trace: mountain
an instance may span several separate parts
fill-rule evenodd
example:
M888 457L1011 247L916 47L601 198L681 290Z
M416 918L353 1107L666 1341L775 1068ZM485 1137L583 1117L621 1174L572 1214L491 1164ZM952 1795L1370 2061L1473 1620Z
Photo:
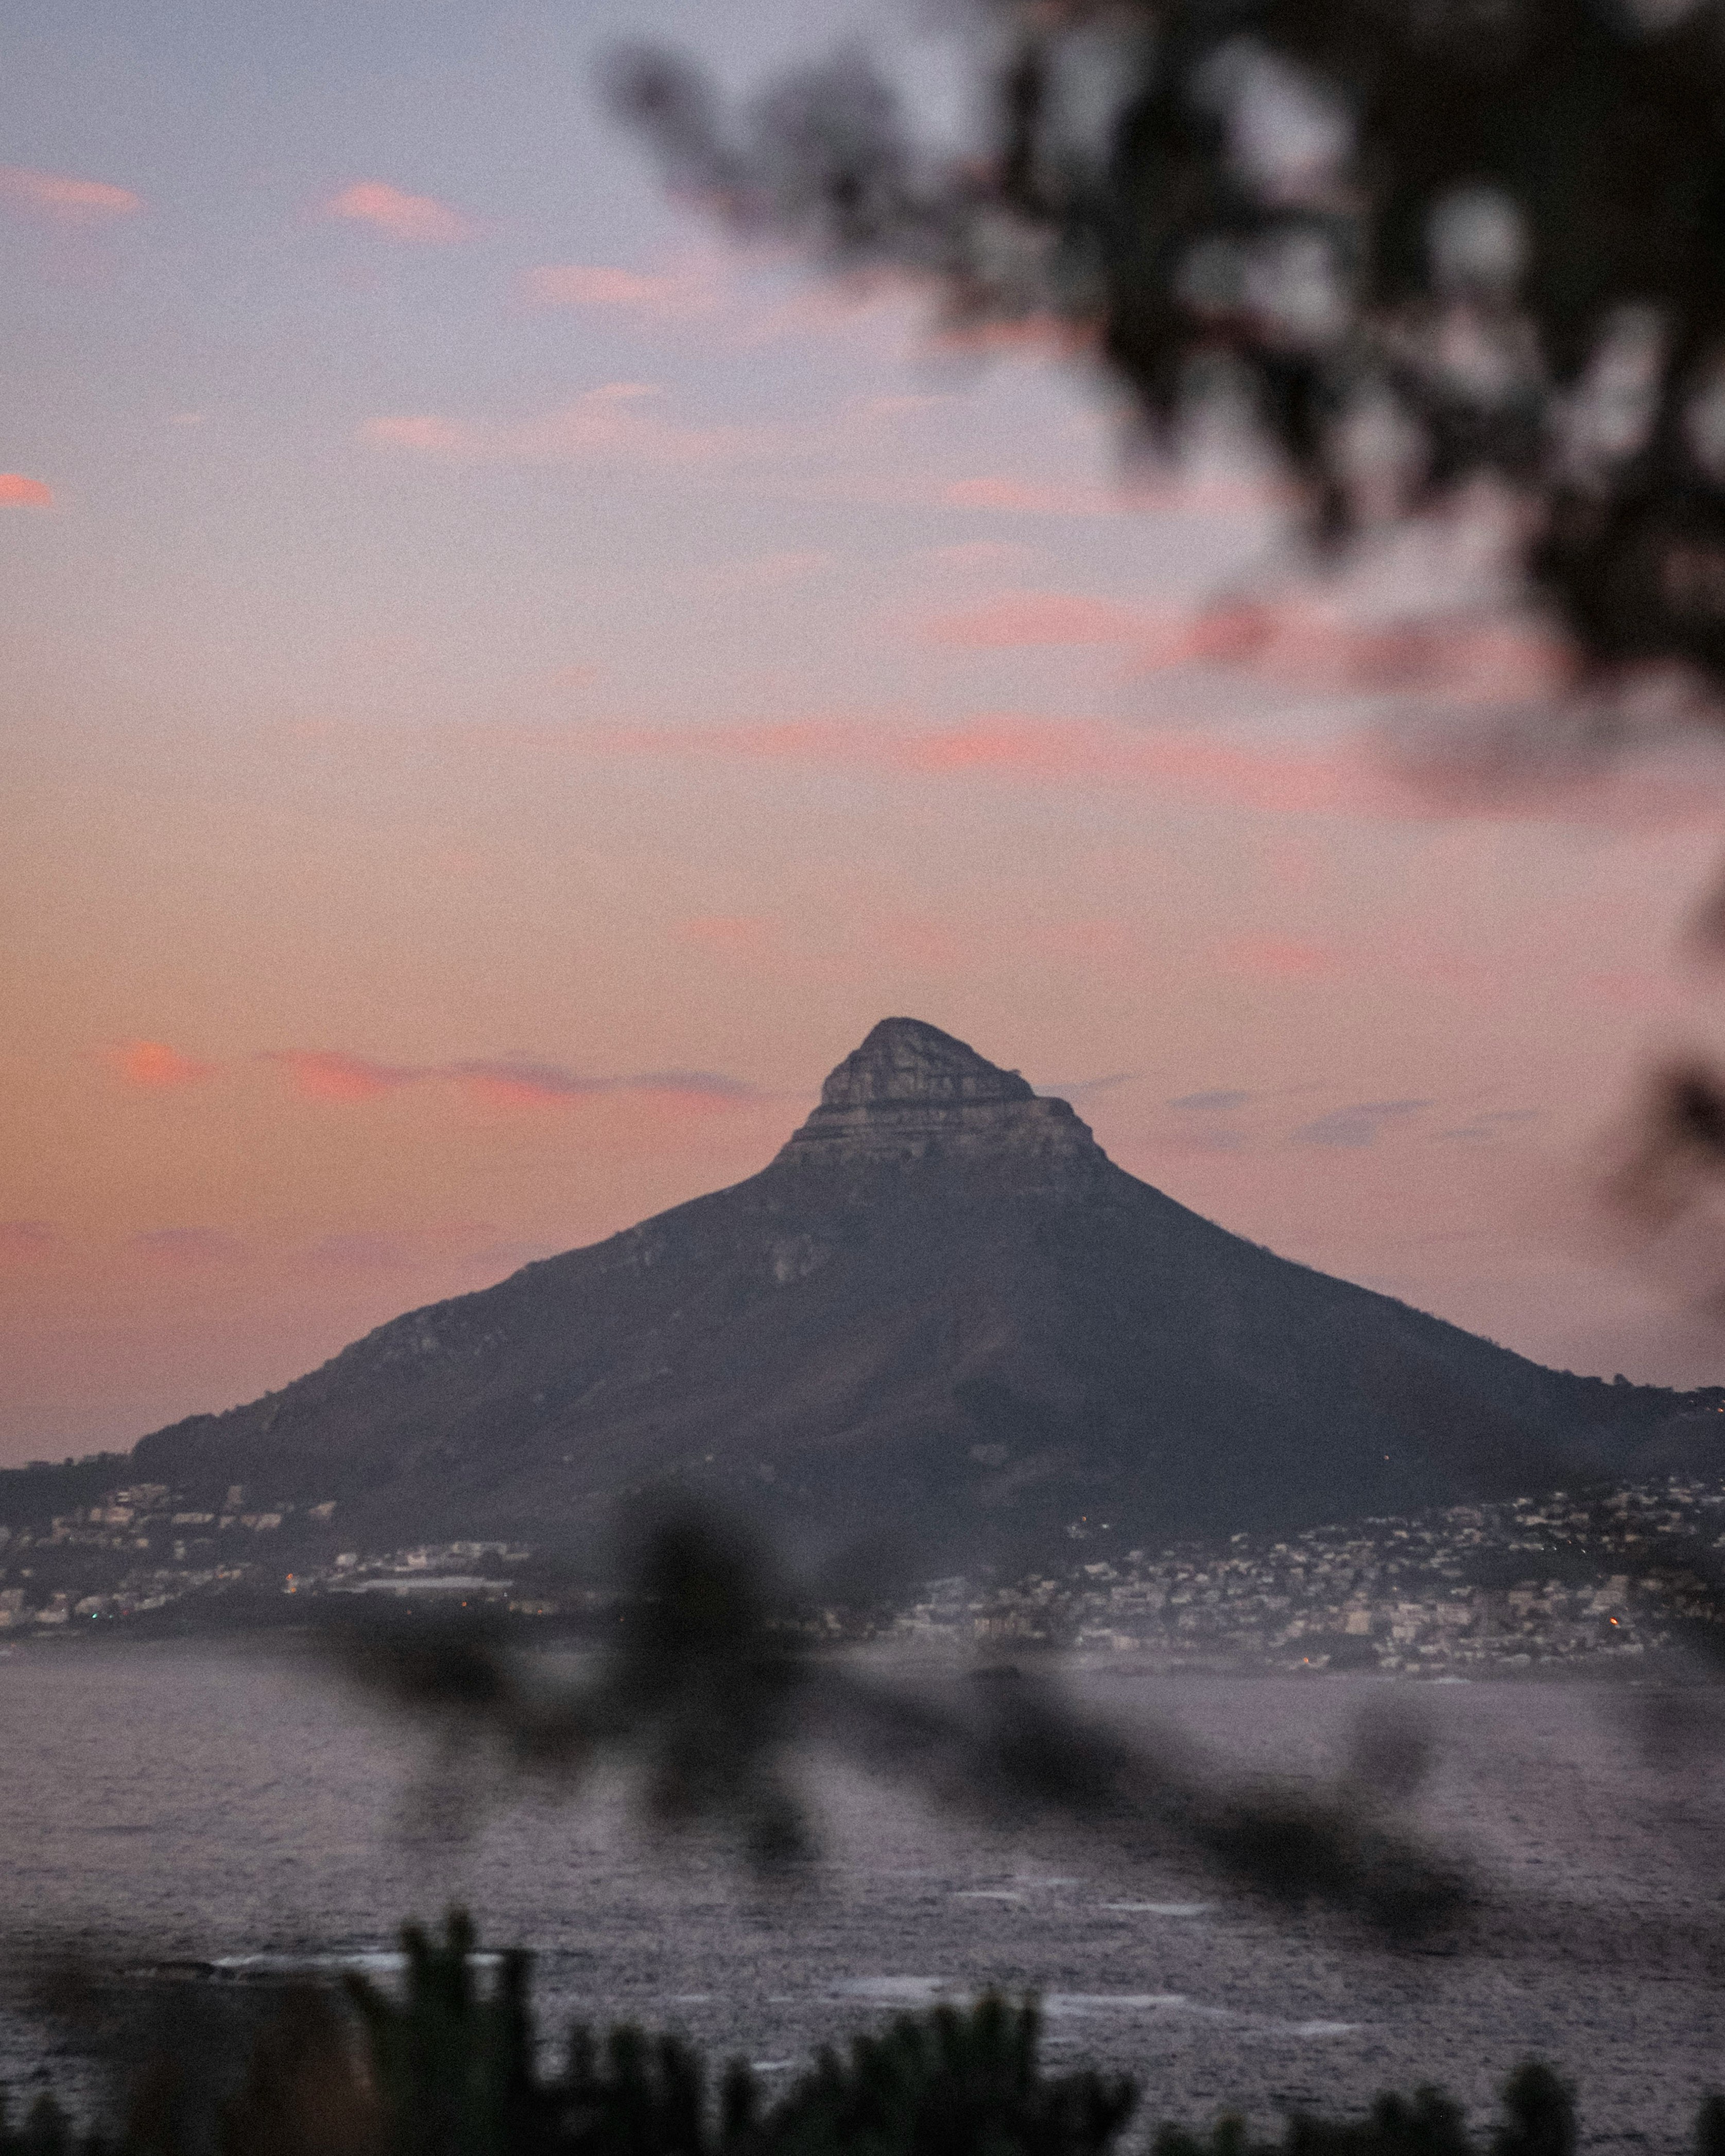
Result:
M413 1537L511 1536L580 1556L599 1548L619 1502L676 1495L757 1517L793 1544L891 1546L924 1569L1071 1557L1075 1534L1104 1552L1198 1533L1286 1527L1552 1486L1585 1457L1621 1466L1683 1416L1720 1401L1556 1373L1393 1300L1281 1259L1206 1220L1112 1164L1073 1111L927 1024L887 1019L830 1075L817 1109L762 1172L591 1246L528 1266L495 1287L414 1312L379 1328L283 1390L224 1414L191 1417L138 1443L133 1472L191 1492L245 1484L257 1502L336 1501L349 1547L392 1547Z

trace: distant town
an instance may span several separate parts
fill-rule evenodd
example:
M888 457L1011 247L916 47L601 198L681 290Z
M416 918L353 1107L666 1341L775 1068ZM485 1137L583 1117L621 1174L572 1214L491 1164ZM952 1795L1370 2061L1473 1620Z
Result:
M1237 1534L1221 1543L1077 1563L1065 1578L1039 1577L978 1595L958 1580L939 1582L893 1628L908 1638L1042 1641L1173 1666L1259 1666L1296 1671L1365 1669L1432 1677L1558 1664L1622 1663L1686 1644L1718 1622L1722 1604L1708 1583L1725 1545L1725 1485L1674 1479L1571 1502L1565 1493L1318 1527L1283 1537Z
M1160 1667L1253 1667L1299 1671L1367 1670L1428 1677L1566 1665L1635 1664L1715 1624L1720 1604L1706 1583L1725 1560L1725 1483L1674 1479L1571 1500L1563 1493L1314 1528L1281 1538L1238 1533L1220 1543L1089 1558L1085 1528L1074 1522L1071 1565L1009 1584L965 1577L929 1582L908 1609L819 1611L809 1620L818 1632L952 1653L1055 1647ZM237 1485L216 1510L186 1504L166 1485L135 1483L37 1527L0 1527L0 1635L36 1639L298 1620L347 1601L506 1610L521 1619L588 1618L606 1599L569 1586L553 1561L525 1544L470 1540L387 1551L340 1548L338 1502L255 1502Z

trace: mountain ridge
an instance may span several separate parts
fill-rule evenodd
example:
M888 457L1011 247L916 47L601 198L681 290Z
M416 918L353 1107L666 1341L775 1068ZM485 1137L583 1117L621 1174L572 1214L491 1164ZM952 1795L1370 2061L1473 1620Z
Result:
M1093 1535L1117 1545L1378 1513L1550 1486L1552 1468L1613 1470L1714 1399L1554 1373L1407 1305L1282 1259L1209 1221L1112 1163L1076 1111L922 1020L884 1019L828 1078L819 1106L762 1171L588 1246L535 1262L492 1287L403 1314L275 1394L220 1414L192 1417L139 1440L133 1471L187 1491L241 1483L293 1502L338 1499L345 1537L378 1546L448 1532L524 1537L593 1563L629 1506L653 1502L717 1506L811 1551L879 1541L921 1563L1020 1563Z

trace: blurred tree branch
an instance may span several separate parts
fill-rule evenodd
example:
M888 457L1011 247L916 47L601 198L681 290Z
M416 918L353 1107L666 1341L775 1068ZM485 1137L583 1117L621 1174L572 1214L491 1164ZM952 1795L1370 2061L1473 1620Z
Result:
M1717 726L1725 676L1725 0L968 0L945 18L963 28L985 122L978 145L948 153L921 142L892 81L858 49L787 74L736 111L691 62L659 49L618 51L605 72L607 100L654 152L668 182L741 234L786 238L829 270L894 269L925 283L950 327L1043 324L1094 358L1125 388L1147 441L1167 449L1206 411L1245 412L1297 487L1313 558L1339 562L1394 520L1442 508L1483 480L1507 501L1526 594L1561 629L1574 661L1566 717L1544 737L1592 756L1644 726L1649 712ZM1686 1204L1725 1162L1725 1083L1698 1058L1653 1089L1640 1161L1611 1187L1640 1207ZM1697 925L1710 949L1725 941L1725 907L1714 901Z
M1321 1799L1279 1788L1235 1788L1207 1773L1170 1731L1142 1746L1073 1711L1045 1681L950 1685L939 1692L893 1681L813 1645L761 1553L706 1525L677 1522L647 1539L617 1640L585 1674L558 1682L482 1622L428 1630L423 1622L327 1635L341 1666L372 1690L426 1717L449 1738L452 1767L487 1740L518 1768L577 1785L601 1760L622 1761L639 1776L649 1818L666 1827L704 1823L728 1833L769 1871L809 1852L811 1837L794 1774L798 1753L817 1744L869 1773L903 1780L973 1818L1004 1823L1050 1822L1125 1847L1200 1861L1258 1896L1286 1905L1318 1904L1352 1915L1393 1939L1418 1936L1456 1916L1467 1899L1463 1874L1402 1827L1373 1779L1353 1777Z

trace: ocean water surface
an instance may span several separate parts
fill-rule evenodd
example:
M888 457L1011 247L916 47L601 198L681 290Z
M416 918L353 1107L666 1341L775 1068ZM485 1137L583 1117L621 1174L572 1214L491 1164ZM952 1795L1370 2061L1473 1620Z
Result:
M0 1661L0 1948L71 1953L168 2015L185 1989L303 1968L367 1967L388 1976L401 1919L470 1907L486 1944L531 1948L548 2035L578 2016L674 2027L775 2075L793 2071L821 2045L899 2011L993 1986L1041 1996L1050 2060L1132 2071L1145 2087L1144 2124L1240 2107L1267 2129L1286 2109L1361 2107L1381 2087L1442 2082L1485 2123L1502 2076L1529 2052L1549 2059L1578 2084L1589 2143L1678 2148L1705 2089L1725 2087L1725 1810L1712 1748L1683 1741L1713 1714L1712 1698L1571 1681L1397 1688L1431 1738L1433 1766L1407 1817L1472 1867L1481 1906L1463 1936L1395 1951L1339 1920L1267 1910L1210 1874L1131 1845L963 1825L906 1791L815 1763L809 1768L822 1852L788 1887L764 1887L711 1840L655 1840L615 1786L579 1793L443 1773L435 1737L381 1713L289 1643L259 1645L26 1643ZM1071 1679L1093 1708L1141 1730L1170 1723L1234 1772L1319 1781L1342 1770L1359 1719L1392 1689L1373 1680L1257 1680L1106 1671ZM0 2005L0 2081L87 2087L75 2028L44 2033L13 2002ZM1656 1705L1661 1745L1645 1740Z

